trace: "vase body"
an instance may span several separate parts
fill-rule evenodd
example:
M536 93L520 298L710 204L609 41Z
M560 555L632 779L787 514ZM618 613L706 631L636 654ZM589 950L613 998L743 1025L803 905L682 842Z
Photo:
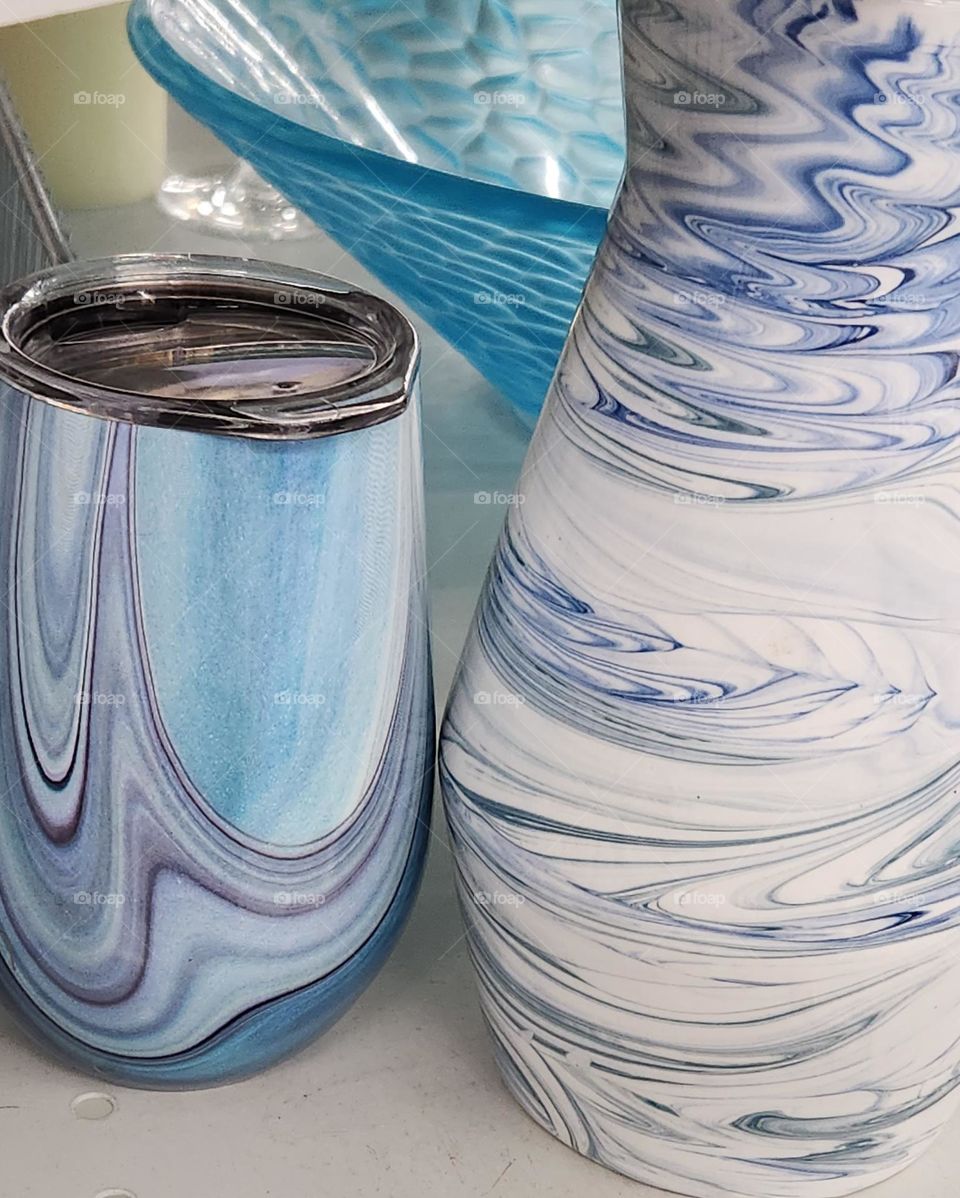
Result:
M177 272L203 271L184 285L228 288L231 306L214 314L216 340L224 340L257 264L194 258L160 261L145 256L122 260L114 283L94 289L82 264L71 297L95 337L120 292L121 350L103 389L106 402L143 407L130 421L63 409L16 385L5 386L0 417L3 588L9 597L0 656L0 995L36 1040L82 1070L144 1087L194 1087L231 1081L260 1070L307 1043L341 1014L376 972L404 922L419 880L429 816L433 750L432 686L424 604L421 473L414 356L399 368L412 390L403 412L373 426L292 440L257 423L275 410L271 400L232 408L233 382L214 390L225 372L289 394L308 351L271 362L268 329L295 305L290 337L301 334L310 313L333 313L343 296L316 289L316 277L278 267L261 271L250 358L196 348L190 331L172 352L176 377L149 396L125 395L127 360L143 342L137 320L148 319L147 348L170 336L150 294L178 284ZM208 389L199 419L234 420L244 430L219 435L190 428L190 399L159 428L141 422L201 384ZM320 368L332 380L357 372L348 355L366 353L359 341ZM323 354L335 339L336 317L323 317ZM175 329L189 301L175 300L167 327ZM325 420L335 405L320 398L316 407Z
M959 6L947 4L696 0L626 0L622 12L629 135L629 169L536 433L462 662L441 738L441 775L472 954L501 1069L525 1110L567 1144L628 1176L690 1195L822 1196L850 1193L898 1171L926 1147L956 1106L960 1034L950 1015L960 1000L960 870L956 858L960 745L960 513L956 349L960 310Z

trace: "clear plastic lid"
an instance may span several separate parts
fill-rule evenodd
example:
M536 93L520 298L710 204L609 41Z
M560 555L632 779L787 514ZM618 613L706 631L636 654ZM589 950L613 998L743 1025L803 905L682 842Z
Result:
M258 261L205 255L133 255L57 266L9 286L0 296L0 380L41 401L108 419L246 437L304 439L365 427L393 418L406 408L418 359L418 342L411 324L388 302L321 275Z

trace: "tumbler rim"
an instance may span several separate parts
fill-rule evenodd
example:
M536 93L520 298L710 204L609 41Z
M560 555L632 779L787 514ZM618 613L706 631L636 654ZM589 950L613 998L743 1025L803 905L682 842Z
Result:
M75 412L124 423L260 439L299 440L333 435L382 423L401 414L409 404L419 360L419 340L411 323L389 301L317 272L261 260L218 255L146 253L64 262L16 281L0 291L0 381L37 400ZM172 395L111 386L92 378L57 369L58 346L75 345L111 321L115 345L128 329L133 343L138 319L146 326L153 313L164 312L167 325L176 326L178 311L202 312L205 304L214 318L218 311L234 311L296 322L301 331L316 323L317 336L340 329L367 362L355 375L327 384L301 387L299 383L276 382L272 391L212 399L183 393ZM31 342L41 336L46 340L43 361L31 349ZM265 339L256 356L269 361L271 343ZM169 348L151 356L171 359ZM150 328L139 339L149 346ZM137 352L131 347L131 364L137 365ZM291 359L277 351L277 362Z

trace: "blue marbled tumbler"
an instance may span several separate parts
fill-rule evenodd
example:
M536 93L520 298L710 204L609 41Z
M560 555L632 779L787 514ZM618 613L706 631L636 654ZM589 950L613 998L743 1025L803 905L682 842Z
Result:
M432 789L433 705L425 604L419 414L415 390L402 414L375 426L304 440L254 439L115 421L57 408L6 385L0 398L0 537L5 615L0 657L0 996L38 1042L85 1071L139 1086L178 1088L226 1083L262 1069L307 1043L345 1010L382 964L410 908L423 862Z
M544 410L476 618L443 730L440 766L472 952L499 1060L510 1087L531 1116L580 1152L647 1183L693 1195L821 1198L849 1193L897 1172L923 1151L956 1108L960 1075L960 294L960 4L886 0L623 0L630 167Z

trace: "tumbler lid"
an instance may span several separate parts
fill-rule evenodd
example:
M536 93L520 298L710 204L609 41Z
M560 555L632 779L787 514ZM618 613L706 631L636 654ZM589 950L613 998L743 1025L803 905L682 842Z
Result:
M36 399L78 412L131 423L264 439L302 439L320 437L378 424L399 415L408 404L420 353L414 327L388 302L323 275L266 262L221 256L139 254L58 265L10 285L0 293L0 380Z

